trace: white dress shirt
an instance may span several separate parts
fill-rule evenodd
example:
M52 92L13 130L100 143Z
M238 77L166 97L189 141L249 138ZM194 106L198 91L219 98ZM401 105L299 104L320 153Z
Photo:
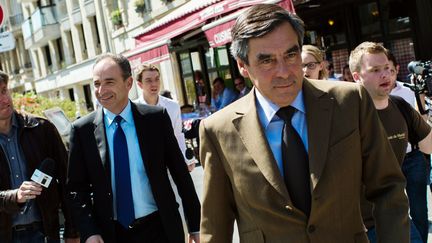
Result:
M175 136L177 140L178 144L186 162L189 164L194 163L194 161L190 161L189 163L185 156L186 146L184 133L182 131L183 126L181 117L181 113L179 104L175 101L173 100L159 95L158 97L158 101L156 105L156 106L160 106L165 108L167 111L171 121ZM146 101L144 99L142 95L136 100L134 101L137 103L144 104L148 105Z

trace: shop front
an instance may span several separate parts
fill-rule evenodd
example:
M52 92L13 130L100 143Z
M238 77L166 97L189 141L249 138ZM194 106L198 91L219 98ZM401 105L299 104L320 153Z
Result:
M236 18L249 7L259 3L273 3L282 6L290 11L294 11L291 0L202 0L198 1L192 0L172 12L163 18L146 28L140 35L136 36L136 48L125 54L131 62L134 68L143 63L159 65L161 72L163 87L172 91L181 105L192 106L202 103L209 105L212 94L212 81L217 77L223 78L227 87L233 88L233 79L239 75L235 60L231 57L229 50L231 39L230 31Z
M334 64L335 71L340 73L343 66L347 64L350 51L363 41L372 41L382 43L393 52L401 67L399 75L399 80L405 80L408 74L407 65L410 61L421 59L429 61L432 57L432 33L429 29L432 25L432 2L420 0L348 0L344 1L334 0L294 0L296 12L305 22L306 30L305 43L316 45L325 50L327 59Z

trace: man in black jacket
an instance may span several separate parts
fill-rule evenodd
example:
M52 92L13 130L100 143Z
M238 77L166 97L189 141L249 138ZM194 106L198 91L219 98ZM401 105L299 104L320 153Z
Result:
M74 218L80 227L81 240L88 243L97 242L131 242L184 243L185 239L180 216L172 187L168 178L167 168L172 176L182 200L189 231L189 241L199 242L200 205L193 184L177 142L168 114L164 108L131 103L127 96L132 85L131 68L126 57L110 54L99 57L93 69L93 82L96 96L101 106L94 112L80 119L73 124L70 142L70 152L67 184L71 199Z
M67 242L78 242L78 235L71 223L70 214L66 206L64 183L65 185L67 155L64 145L55 127L47 120L26 115L20 114L14 110L10 93L7 87L9 78L7 74L0 71L0 242L27 242L31 243L46 242L59 242L59 220L58 211L61 204L66 221L65 236ZM49 157L55 162L53 178L48 188L43 188L38 184L30 180L31 175L40 166L41 162Z

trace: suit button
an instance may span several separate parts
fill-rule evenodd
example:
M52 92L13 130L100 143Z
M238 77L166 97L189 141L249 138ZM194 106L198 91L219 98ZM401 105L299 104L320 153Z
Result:
M313 233L316 229L314 225L310 225L308 228L308 233Z

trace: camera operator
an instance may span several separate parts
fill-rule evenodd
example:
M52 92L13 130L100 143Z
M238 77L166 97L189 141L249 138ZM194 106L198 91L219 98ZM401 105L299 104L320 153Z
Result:
M11 95L7 87L9 79L7 74L0 70L0 204L0 242L25 243L48 243L60 242L59 231L59 205L62 205L62 210L66 220L64 238L66 238L66 243L79 242L78 235L72 224L70 215L65 203L65 183L67 154L63 143L54 125L44 119L18 113L13 107ZM49 158L53 160L52 181L46 189L34 182L30 181L30 177L35 169L40 167Z
M354 80L364 86L371 96L380 119L387 133L389 141L406 177L409 169L405 168L404 161L408 141L413 145L418 144L418 149L425 153L432 153L432 135L430 126L425 122L419 113L400 97L389 95L395 84L396 76L396 71L392 72L391 65L388 59L388 50L379 44L371 42L363 42L350 53L349 64ZM365 224L368 229L368 237L371 242L376 242L375 228L371 214L372 206L364 201L361 206ZM425 238L419 236L416 226L411 223L411 242L427 242L427 228ZM411 203L412 199L420 196L409 194L414 190L408 182L407 187L407 192L410 203L410 213L416 210ZM426 195L425 184L423 187L424 195ZM409 175L407 180L413 177ZM419 190L415 187L415 191ZM422 171L425 173L426 169Z
M414 224L419 232L424 242L427 242L428 232L428 224L427 201L426 189L428 184L428 176L430 171L430 167L423 153L419 149L418 144L411 144L409 141L407 148L405 157L402 165L402 169L407 181L407 190L410 206L410 215ZM396 83L390 95L400 96L414 108L416 108L416 95L414 91L407 87L403 86L403 83L396 80L400 68L393 54L389 52L388 55L392 82ZM425 94L418 94L421 103L417 106L425 107ZM427 120L427 115L423 114L423 119ZM401 112L405 112L402 109Z

